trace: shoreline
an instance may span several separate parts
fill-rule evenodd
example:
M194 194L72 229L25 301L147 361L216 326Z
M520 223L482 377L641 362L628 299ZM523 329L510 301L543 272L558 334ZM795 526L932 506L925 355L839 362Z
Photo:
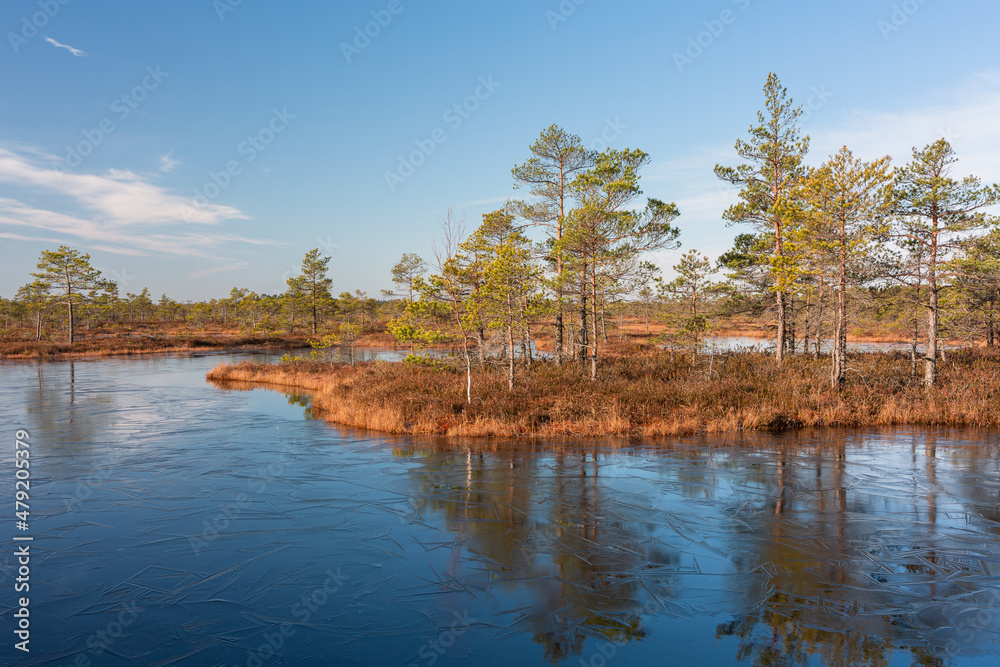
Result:
M0 361L53 360L136 356L167 353L198 352L309 350L311 335L301 335L269 338L263 337L203 334L199 336L137 335L92 337L70 343L58 341L10 340L0 341ZM354 345L355 350L408 350L410 346L386 341L378 334L369 334ZM452 346L441 345L426 349L452 350ZM2 348L12 348L25 351L7 352ZM341 344L336 344L333 349L347 349Z
M129 340L129 344L122 345L123 339L112 338L79 340L71 344L63 342L5 341L6 345L17 347L23 345L24 352L0 352L0 361L17 361L77 359L153 355L151 354L243 351L256 349L276 351L309 348L308 343L290 339L256 339L249 337L220 338L219 340L163 338L153 338ZM109 341L101 346L101 341Z
M310 349L310 340L322 338L322 334L295 334L275 337L246 335L210 331L178 336L167 333L146 333L136 331L127 333L90 335L71 344L63 341L5 340L0 339L0 361L49 360L135 356L166 353L263 350L272 351ZM411 345L401 343L387 332L370 331L359 338L354 347L358 351L375 349L399 351L410 351ZM712 332L706 339L746 338L767 343L773 335L755 328L724 327ZM611 346L626 345L648 350L656 347L650 344L655 333L625 331L626 341L612 341ZM911 341L901 339L897 336L848 336L848 344L909 345ZM539 331L535 338L535 349L543 353L554 354L554 338ZM423 347L417 352L436 351L456 351L460 349L453 341ZM940 340L941 344L951 348L969 345L967 341ZM346 346L336 342L332 349L347 350ZM985 347L985 343L977 341L975 347Z
M362 362L354 366L315 362L264 364L249 362L216 366L205 378L222 389L282 388L312 392L314 416L339 425L397 435L463 437L547 438L642 437L781 431L833 427L853 428L919 426L995 428L1000 425L1000 353L970 349L952 353L947 364L941 363L941 384L928 392L913 375L908 356L901 353L863 353L851 357L852 373L849 383L839 390L830 388L828 362L804 357L791 358L780 368L769 355L758 353L729 353L691 363L689 354L637 351L634 356L603 359L600 378L592 383L578 365L537 362L528 370L521 369L513 391L508 391L504 374L488 368L473 374L472 404L465 402L465 375L455 368L422 368L397 362Z

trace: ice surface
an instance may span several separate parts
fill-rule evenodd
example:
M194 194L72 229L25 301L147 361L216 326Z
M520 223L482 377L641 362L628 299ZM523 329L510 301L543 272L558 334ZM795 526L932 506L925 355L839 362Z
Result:
M0 656L24 664L70 665L83 654L95 665L316 665L703 664L996 665L1000 651L1000 462L994 433L919 430L839 431L632 443L498 443L396 438L338 428L308 418L307 400L270 391L223 391L203 381L205 372L225 357L164 356L146 359L0 364L0 415L7 426L5 505L13 508L13 431L28 429L32 445L32 653L18 656L9 637L0 643ZM5 628L13 627L13 547L6 547L0 568L0 617Z

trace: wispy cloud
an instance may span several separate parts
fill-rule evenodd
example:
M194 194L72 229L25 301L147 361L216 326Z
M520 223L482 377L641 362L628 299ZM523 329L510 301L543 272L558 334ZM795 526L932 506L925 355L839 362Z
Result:
M47 42L58 48L67 49L73 56L80 57L84 57L91 54L89 54L83 51L75 48L66 44L63 44L50 37L46 37L45 40Z
M37 159L45 157L40 152L18 151L0 147L0 183L23 188L25 201L33 201L40 195L47 198L45 207L59 206L57 211L12 198L0 198L0 226L5 228L1 238L66 242L71 237L93 249L129 255L165 254L220 259L215 255L221 248L233 243L268 245L274 243L232 234L199 231L198 226L216 226L228 220L250 219L246 214L234 207L212 204L196 209L188 207L188 198L174 194L136 174L125 170L111 170L103 174L66 173L39 164ZM45 236L33 236L8 230L13 227L28 228ZM181 220L186 206L189 210L186 220Z
M0 183L6 183L70 198L81 207L90 211L106 226L131 226L176 223L183 218L186 223L215 224L228 219L248 219L246 215L235 208L223 205L209 204L193 210L184 218L185 206L190 209L189 198L172 194L163 188L148 182L141 176L130 171L113 169L101 174L66 173L57 169L42 166L22 154L0 147Z
M173 153L172 151L164 155L158 156L158 159L161 171L165 173L169 173L180 164L180 160L175 159L172 157Z
M986 72L966 79L943 90L934 91L928 95L928 104L902 110L854 110L845 117L813 133L811 162L820 163L845 144L863 159L872 159L884 155L892 155L895 164L902 165L910 160L912 148L920 148L941 138L949 140L955 148L959 161L955 169L955 176L974 174L992 182L1000 180L1000 166L995 158L1000 149L1000 125L995 121L1000 115L1000 72Z
M12 199L0 199L0 227L7 228L19 226L29 228L37 232L47 232L48 236L31 236L4 231L0 233L0 238L40 241L55 243L68 243L71 238L91 249L133 256L164 255L219 259L217 253L229 244L276 245L273 241L260 240L237 235L166 229L154 232L143 230L132 231L123 227L108 228L98 221L34 207Z
M482 199L455 204L453 208L459 209L498 203L503 203L512 198L500 197L498 198L492 198Z
M217 273L231 271L248 267L248 262L245 261L232 264L196 271L188 274L189 277L199 279Z

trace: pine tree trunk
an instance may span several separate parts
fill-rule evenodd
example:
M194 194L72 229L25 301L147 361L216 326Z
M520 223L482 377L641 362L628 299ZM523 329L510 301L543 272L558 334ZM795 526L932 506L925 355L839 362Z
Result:
M804 332L803 343L803 353L808 355L810 344L811 327L813 318L813 312L815 308L814 304L812 302L812 295L811 291L807 293L804 311L805 319L803 325Z
M779 364L783 363L786 337L785 324L785 310L784 293L780 291L776 291L777 315L776 352L776 359Z
M515 344L514 340L513 325L509 324L507 328L508 334L508 356L507 363L508 367L507 371L508 379L508 390L512 391L514 387L514 350Z
M531 333L530 324L526 323L524 329L526 356L526 367L530 367L533 362L532 338Z
M598 342L597 297L596 266L591 267L591 294L593 338L591 352L591 377L592 381L596 381L597 371Z
M840 386L844 383L846 375L846 308L845 277L841 274L838 285L837 320L833 354L832 371L832 384L835 388Z
M927 352L925 358L925 364L924 385L929 388L936 384L937 374L938 330L939 315L938 294L938 289L936 271L937 243L937 219L934 223L935 231L931 238L931 245L928 263L928 295L929 301L928 324L928 337Z
M779 288L776 292L777 314L776 350L776 359L779 365L783 363L786 344L786 318L785 293ZM776 214L773 221L775 238L775 256L780 259L783 253L783 246L781 220ZM777 203L780 193L777 179L779 170L778 166L774 164L774 174L775 180L772 184L774 202Z
M471 358L468 347L468 336L463 336L463 353L466 369L466 383L467 405L471 405Z
M589 350L588 313L588 298L586 292L586 273L587 269L585 265L583 271L581 285L580 320L578 348L579 359L581 363L586 363L587 355Z
M564 328L562 308L562 300L561 291L557 293L558 306L559 310L556 314L556 330L555 357L556 365L561 367L563 358L564 334Z
M919 325L920 288L918 276L918 282L915 288L913 306L913 316L912 314L913 329L911 347L911 362L912 368L911 372L913 377L918 377L918 347Z
M788 307L786 313L786 317L788 321L786 328L786 338L788 346L788 353L794 355L796 351L796 345L795 306L794 297L790 297L788 301Z
M576 326L575 322L575 318L571 315L569 321L569 326L568 324L569 332L568 341L570 345L574 345L577 338ZM575 358L576 354L575 348L571 348L568 355L569 358Z
M938 298L935 273L932 268L929 277L929 299L927 345L927 351L925 357L924 385L929 388L935 385L937 377L938 329Z
M842 219L840 230L840 246L838 274L837 324L832 376L832 384L834 388L842 386L846 376L846 338L847 334L846 311L846 237L844 223Z
M821 346L823 330L823 319L825 300L825 279L821 275L820 279L818 297L818 309L816 319L814 347L814 358L819 359L821 352Z
M556 328L556 366L562 366L564 347L564 320L563 316L564 300L564 289L563 275L564 269L562 252L558 251L556 259L558 286L556 292L557 301ZM560 161L559 178L559 215L556 228L556 241L561 240L563 235L563 224L565 217L565 175Z

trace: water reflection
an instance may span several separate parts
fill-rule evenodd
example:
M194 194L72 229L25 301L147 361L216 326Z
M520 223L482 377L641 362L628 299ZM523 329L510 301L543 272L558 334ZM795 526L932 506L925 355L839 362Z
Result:
M486 454L466 452L422 452L420 467L412 470L414 509L419 515L437 515L477 561L490 593L526 603L506 630L529 633L535 642L543 646L545 658L553 663L581 653L586 637L600 637L613 642L629 642L646 636L640 609L673 596L669 583L680 562L678 553L655 540L630 532L627 519L615 509L639 509L649 498L610 498L601 478L601 469L596 452L559 453L549 460L532 453ZM453 578L459 566L457 549L444 574ZM416 451L410 446L396 449L398 455L415 457Z
M663 615L727 614L731 619L716 626L715 638L736 640L735 660L757 664L883 665L905 654L916 665L949 665L961 655L997 651L997 543L976 538L997 533L997 450L981 445L981 434L962 447L960 434L949 433L944 459L935 433L856 435L828 432L773 441L753 437L738 450L700 441L643 454L641 475L621 476L623 452L558 453L449 451L446 446L399 446L396 453L423 461L413 480L420 509L442 514L446 526L480 558L494 588L526 603L520 627L545 647L545 656L552 662L583 654L587 637L623 643L645 639L651 628L663 629Z
M310 418L308 394L215 388L203 376L219 358L166 358L46 364L0 364L0 415L6 423L32 430L33 468L45 481L33 497L39 569L32 614L44 642L25 664L72 664L81 654L96 664L432 664L548 664L955 665L994 664L1000 651L1000 461L993 434L923 430L856 433L841 431L651 442L544 443L397 438L333 427ZM88 653L87 642L135 603L136 622L104 655ZM324 601L303 616L301 600L322 590ZM278 648L261 644L284 626L293 629ZM346 584L325 593L326 571L344 576ZM0 623L12 623L10 598L0 596ZM10 587L11 562L1 565L0 587Z

